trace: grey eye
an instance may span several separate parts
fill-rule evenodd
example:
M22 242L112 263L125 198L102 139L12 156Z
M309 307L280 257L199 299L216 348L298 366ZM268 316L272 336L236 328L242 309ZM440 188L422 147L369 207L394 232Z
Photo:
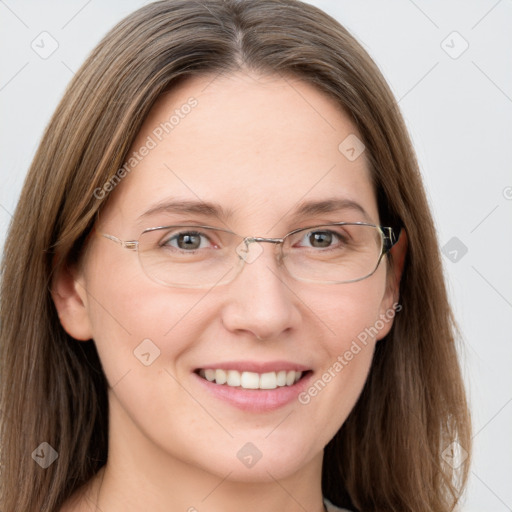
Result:
M203 234L199 232L193 231L188 231L186 232L180 232L169 237L164 240L160 245L178 249L186 251L190 251L202 248L205 246L201 244L203 238L208 241L208 238Z
M308 238L310 243L312 247L328 247L331 245L333 238L333 233L326 231L317 231L308 234Z

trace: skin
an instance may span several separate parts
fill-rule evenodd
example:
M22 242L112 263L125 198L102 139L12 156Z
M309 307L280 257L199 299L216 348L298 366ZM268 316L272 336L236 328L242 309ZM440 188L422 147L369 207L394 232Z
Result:
M94 339L110 386L109 458L106 467L65 505L64 511L106 511L238 511L242 503L244 511L322 511L321 472L324 447L342 425L355 404L368 375L375 344L390 331L390 320L307 406L294 401L274 411L259 413L242 411L213 397L200 386L192 371L209 363L231 360L288 360L310 366L318 377L349 349L354 338L391 309L398 296L397 289L406 248L405 233L393 250L394 266L389 273L386 257L372 276L356 283L337 285L312 284L293 280L275 260L272 244L262 244L263 253L229 284L201 290L165 287L151 280L142 271L136 254L100 236L92 238L79 268L61 272L54 281L53 295L63 327L77 340ZM328 96L296 78L238 72L230 75L193 77L161 98L154 106L131 150L138 150L156 127L193 96L199 103L116 187L96 228L125 240L137 239L144 228L187 221L225 227L243 235L280 237L297 227L339 221L365 221L358 212L347 210L293 220L293 212L301 201L337 197L353 199L363 206L373 223L381 224L365 154L350 162L337 148L348 135L359 133L347 115ZM217 202L234 211L231 219L161 213L139 222L137 218L151 206L170 197ZM142 365L132 352L147 337L160 349L160 356L149 366ZM235 454L249 441L263 453L261 458L251 469L242 464Z

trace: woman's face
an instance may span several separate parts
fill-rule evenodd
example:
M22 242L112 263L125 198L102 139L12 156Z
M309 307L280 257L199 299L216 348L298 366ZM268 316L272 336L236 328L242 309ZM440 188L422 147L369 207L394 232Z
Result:
M242 481L281 479L308 465L321 466L323 448L339 429L354 406L366 380L376 342L391 329L394 297L387 283L386 258L373 275L361 281L347 284L318 284L293 280L276 260L276 245L261 243L262 252L230 283L198 290L165 286L150 279L142 270L137 254L101 236L93 237L75 282L84 312L65 322L68 332L80 339L94 338L110 388L110 452L132 458L148 472L183 462L219 476ZM131 150L127 173L108 198L108 204L96 229L124 240L136 240L145 228L177 224L218 226L245 236L281 237L296 228L343 221L380 223L366 157L356 138L358 132L352 122L327 96L295 78L236 73L228 76L193 77L160 99L147 118ZM204 369L271 374L262 379L277 386L282 371L303 370L303 378L293 385L268 390L244 389L236 385L237 372L230 372L233 386L208 381L199 374ZM168 208L146 213L157 205L180 201L218 204L231 216L213 215L207 209L190 211ZM329 199L349 200L361 206L298 214L301 205ZM222 371L214 374L222 381Z

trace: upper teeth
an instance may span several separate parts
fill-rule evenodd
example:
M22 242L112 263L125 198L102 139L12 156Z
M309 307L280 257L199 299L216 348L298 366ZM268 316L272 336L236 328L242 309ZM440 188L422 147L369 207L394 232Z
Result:
M303 372L293 370L287 371L269 372L261 374L247 371L241 372L234 370L212 369L200 369L199 375L211 382L215 381L218 384L225 384L232 387L241 387L247 389L275 389L276 387L291 386L301 378Z

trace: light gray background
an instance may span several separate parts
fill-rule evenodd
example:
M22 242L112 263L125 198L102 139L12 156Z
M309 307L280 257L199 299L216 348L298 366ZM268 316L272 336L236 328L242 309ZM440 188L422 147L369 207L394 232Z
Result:
M512 0L453 1L399 0L388 1L310 0L336 18L354 34L377 62L394 91L413 138L438 231L441 245L445 248L444 265L451 298L465 340L464 367L473 413L475 451L470 482L463 511L512 512L512 337L511 330L512 308L512 100ZM1 247L29 165L44 129L69 80L98 41L121 18L147 2L136 0L115 1L83 0L20 1L0 0L0 243ZM52 37L59 47L45 60L31 48L32 41L42 52L51 50ZM52 36L39 36L44 30Z

